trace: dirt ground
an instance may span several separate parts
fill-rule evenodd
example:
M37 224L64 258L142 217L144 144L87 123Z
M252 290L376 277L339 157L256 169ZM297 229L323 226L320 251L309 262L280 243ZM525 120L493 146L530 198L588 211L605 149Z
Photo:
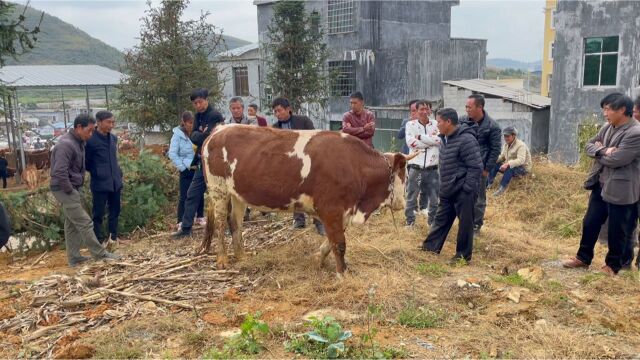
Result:
M260 311L271 332L259 340L266 348L254 358L293 358L297 355L286 351L283 344L293 336L310 330L301 317L313 311L333 315L344 328L355 334L346 344L347 348L363 346L362 335L373 334L369 329L376 328L374 339L376 346L396 349L396 357L432 358L640 358L640 275L637 270L623 271L616 277L608 277L596 271L602 266L606 248L598 245L591 270L566 270L561 267L561 260L574 255L579 241L581 220L586 208L587 192L580 188L585 174L572 168L539 161L535 163L534 177L516 180L504 197L490 198L484 226L474 245L474 257L470 264L448 264L455 248L455 225L440 256L429 255L417 249L428 231L425 218L420 218L416 229L404 229L402 211L392 215L387 211L372 217L364 226L347 229L347 258L349 271L343 280L336 280L333 258L322 267L315 266L312 255L323 240L311 230L302 235L290 229L290 236L299 236L294 241L253 252L242 262L233 262L232 269L247 277L262 279L253 290L230 294L212 300L203 311L169 310L147 315L142 314L130 321L116 322L85 333L71 333L58 347L58 358L191 358L202 357L212 348L221 348L227 332L237 329L245 316ZM0 277L0 323L29 308L30 294L19 291L24 283L15 280L33 281L51 273L73 275L77 270L66 267L64 252L56 249L36 264L39 254L20 259L12 259L2 253ZM29 355L26 333L0 334L0 358L14 358ZM117 250L123 254L167 247L196 247L200 239L177 242L165 237L137 240L134 245ZM433 314L433 323L423 326L401 320L402 315L413 309ZM103 304L90 304L80 310L94 310Z

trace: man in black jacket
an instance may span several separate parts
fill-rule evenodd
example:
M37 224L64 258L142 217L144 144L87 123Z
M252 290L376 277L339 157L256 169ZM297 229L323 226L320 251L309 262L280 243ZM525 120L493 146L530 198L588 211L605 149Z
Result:
M123 175L117 159L117 138L111 131L115 124L114 115L108 111L98 111L96 115L97 124L92 136L86 143L86 168L91 176L90 186L93 198L92 218L96 237L102 243L109 242L109 237L103 236L103 222L105 205L108 209L108 228L111 241L119 241L118 234L118 222L121 209L121 190L123 186Z
M440 150L440 180L439 203L434 222L427 237L423 242L422 249L439 254L454 221L458 216L459 222L456 251L453 261L460 259L470 261L472 256L474 208L483 167L478 142L476 138L477 125L472 123L459 123L457 113L452 108L445 108L437 111L437 121L442 143Z
M214 110L208 101L208 89L195 89L191 94L190 99L197 113L196 114L192 132L190 138L193 144L197 146L195 157L191 164L191 169L195 170L194 176L187 192L181 229L172 236L177 239L192 235L191 231L198 206L206 190L206 185L201 166L201 152L203 143L217 125L224 124L224 119L220 112Z
M473 94L468 97L465 107L467 115L463 115L460 119L461 123L477 124L478 128L477 135L477 140L479 144L483 167L481 179L479 186L478 196L474 211L474 231L477 235L483 225L484 214L486 207L486 183L489 172L495 165L498 157L501 151L502 141L501 127L490 117L484 109L485 104L485 100L483 96L478 94Z
M273 112L278 120L273 126L274 128L294 130L315 130L314 126L311 120L307 116L301 115L293 115L291 109L288 99L284 98L277 98L273 100L272 105ZM306 225L306 218L304 213L294 213L294 228L304 228ZM317 231L320 235L325 235L325 230L323 224L318 219L314 219L314 223Z

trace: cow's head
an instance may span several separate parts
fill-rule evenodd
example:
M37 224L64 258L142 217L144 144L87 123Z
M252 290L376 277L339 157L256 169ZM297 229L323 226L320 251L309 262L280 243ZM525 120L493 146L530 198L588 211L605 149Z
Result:
M404 194L405 184L407 179L406 164L420 153L416 152L409 155L405 155L401 153L385 153L384 155L387 160L392 172L392 181L389 188L390 192L389 196L383 205L389 205L394 210L403 210L406 204Z

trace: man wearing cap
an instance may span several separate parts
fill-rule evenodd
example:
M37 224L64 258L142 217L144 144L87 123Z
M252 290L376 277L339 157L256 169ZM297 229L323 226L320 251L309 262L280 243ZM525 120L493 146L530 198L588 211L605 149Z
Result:
M505 143L495 165L491 168L489 176L487 180L487 189L491 186L498 172L504 173L499 188L492 196L499 196L503 194L507 187L513 176L522 176L530 172L532 167L532 162L530 152L527 146L524 142L517 138L517 132L516 128L509 126L502 131Z

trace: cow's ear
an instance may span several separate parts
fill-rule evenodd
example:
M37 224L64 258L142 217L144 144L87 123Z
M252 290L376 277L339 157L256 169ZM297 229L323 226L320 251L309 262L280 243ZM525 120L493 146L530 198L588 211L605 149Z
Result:
M406 158L403 154L399 153L395 153L394 155L393 153L393 171L396 172L400 169L404 169L406 166L407 162Z

